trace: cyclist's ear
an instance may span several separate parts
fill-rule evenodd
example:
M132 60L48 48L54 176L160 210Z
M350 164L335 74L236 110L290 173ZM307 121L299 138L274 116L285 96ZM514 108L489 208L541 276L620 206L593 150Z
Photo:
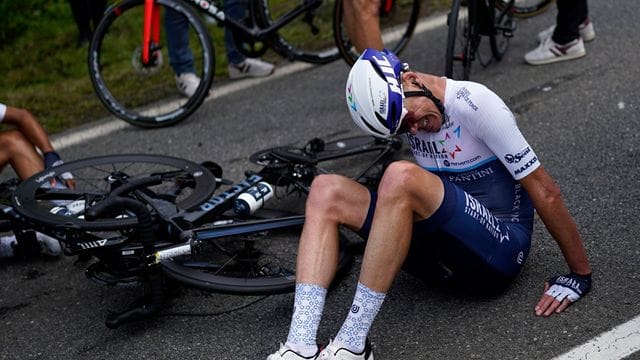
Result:
M401 74L401 78L403 86L404 86L407 84L411 84L416 81L417 81L418 78L417 73L416 73L412 71L406 71Z

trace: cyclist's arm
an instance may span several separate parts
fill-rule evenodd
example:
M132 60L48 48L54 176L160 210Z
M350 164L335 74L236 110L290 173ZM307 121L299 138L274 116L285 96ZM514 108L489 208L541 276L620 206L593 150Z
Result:
M34 116L28 110L7 106L5 115L2 121L3 123L15 126L25 137L28 141L38 148L43 153L54 151L53 147L46 132Z
M549 232L559 246L571 272L581 275L587 275L591 273L589 262L583 242L573 219L565 205L559 188L543 167L539 166L536 170L520 180L520 182L529 195L536 210ZM554 312L559 313L572 303L568 298L560 302L548 295L544 294L536 306L535 310L537 315L550 315ZM545 284L545 292L548 288L548 284Z

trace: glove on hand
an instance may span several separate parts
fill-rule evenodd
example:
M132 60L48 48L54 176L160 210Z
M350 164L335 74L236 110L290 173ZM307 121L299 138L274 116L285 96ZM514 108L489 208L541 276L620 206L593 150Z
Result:
M57 152L51 151L52 152L47 152L43 154L45 167L47 169L59 166L64 163ZM59 178L63 180L70 180L74 178L70 172L65 172L61 174L60 173Z
M573 302L578 300L585 295L590 290L592 281L591 274L587 275L581 275L571 272L570 274L554 276L548 280L550 287L544 294L554 297L557 300L561 302L566 298Z

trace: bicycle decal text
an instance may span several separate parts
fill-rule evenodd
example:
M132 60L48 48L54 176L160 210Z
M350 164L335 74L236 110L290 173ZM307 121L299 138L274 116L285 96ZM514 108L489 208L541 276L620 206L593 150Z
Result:
M225 17L225 13L216 7L214 3L206 0L191 0L192 4L193 3L200 8L214 16L215 18L219 20L224 21Z

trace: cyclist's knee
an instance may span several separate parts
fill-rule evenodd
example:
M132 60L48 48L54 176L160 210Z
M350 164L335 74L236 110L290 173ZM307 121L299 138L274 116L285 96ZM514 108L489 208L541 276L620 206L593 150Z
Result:
M27 146L32 147L32 146L22 133L16 130L7 130L0 133L0 148L4 152L10 154L14 154L19 152L23 152Z
M350 179L340 175L330 174L323 174L314 178L306 203L307 213L314 211L330 216L340 217L340 212L346 208L348 204L344 204L348 196L344 193L349 191L349 184L354 182Z
M425 189L435 188L433 184L440 181L438 177L423 169L414 163L402 160L391 163L387 168L380 182L378 189L378 202L390 201L392 203L397 203L403 201L410 202L416 200L422 200L421 195L425 193Z

